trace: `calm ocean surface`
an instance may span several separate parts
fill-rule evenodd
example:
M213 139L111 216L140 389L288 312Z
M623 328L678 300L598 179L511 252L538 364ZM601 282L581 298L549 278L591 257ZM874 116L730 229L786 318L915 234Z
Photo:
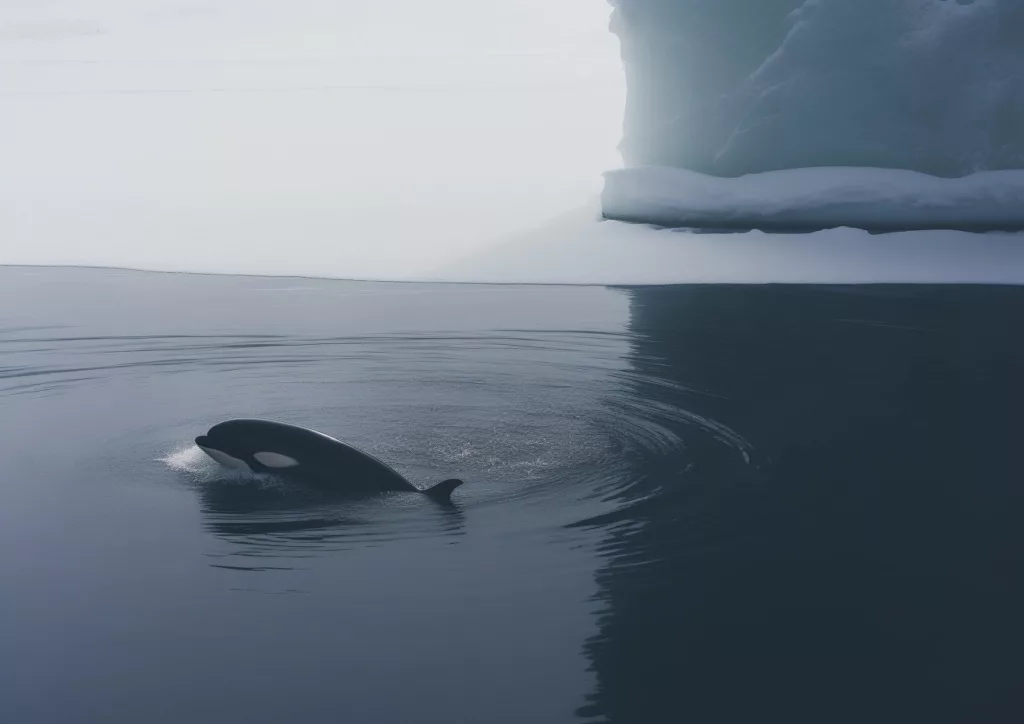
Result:
M1024 720L1024 333L1024 288L712 286L625 288L394 284L8 266L0 277L0 722L23 723L267 723L788 722L1018 722ZM466 479L448 510L416 494L389 494L356 501L277 479L226 474L190 444L220 419L262 417L313 427L374 453L421 486L450 476Z

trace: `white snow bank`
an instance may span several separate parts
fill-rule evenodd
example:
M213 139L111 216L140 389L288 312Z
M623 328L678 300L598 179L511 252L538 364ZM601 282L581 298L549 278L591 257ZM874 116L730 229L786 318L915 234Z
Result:
M394 236L402 230L387 223L387 217L361 237L331 246L323 235L331 232L332 215L326 202L317 209L278 208L270 214L254 205L245 209L231 207L206 220L193 208L170 230L160 228L162 221L172 222L179 207L152 216L132 214L132 229L151 242L113 245L101 237L96 221L107 218L111 232L124 233L125 218L83 212L75 219L90 226L88 236L77 236L70 218L56 220L71 240L78 239L78 253L45 245L8 247L0 243L0 264L107 266L148 270L401 281L623 285L648 285L682 283L959 283L1024 284L1024 233L970 233L954 231L921 231L872 235L865 231L843 228L804 234L728 233L695 233L613 221L601 221L597 202L543 226L500 243L450 244L445 239L496 235L485 219L422 217L416 235ZM191 236L176 236L188 229L192 222ZM503 218L489 221L507 227Z
M955 231L920 231L873 235L860 229L842 228L803 234L729 233L695 233L613 221L600 221L597 207L581 210L511 242L448 264L423 278L440 281L523 282L563 284L613 284L646 285L682 283L953 283L1024 284L1024 233L971 233Z
M1024 229L1024 170L982 172L961 178L942 178L905 170L866 168L805 168L752 174L737 178L719 178L676 168L640 167L607 172L602 203L607 218L678 227L811 230L847 226L870 230L960 229L965 230L1003 230Z

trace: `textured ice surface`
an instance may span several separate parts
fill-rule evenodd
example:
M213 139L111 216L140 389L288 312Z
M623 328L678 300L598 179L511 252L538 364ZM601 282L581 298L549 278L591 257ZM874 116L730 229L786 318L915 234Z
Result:
M909 169L942 176L960 176L980 171L1024 167L1024 1L1010 0L617 0L613 28L621 37L629 90L623 151L628 165L674 166L722 176L813 166L859 166Z

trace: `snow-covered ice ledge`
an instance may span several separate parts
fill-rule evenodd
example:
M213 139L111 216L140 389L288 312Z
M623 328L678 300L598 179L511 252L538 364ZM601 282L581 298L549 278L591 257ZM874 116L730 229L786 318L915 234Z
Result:
M603 216L608 219L653 224L662 227L778 231L810 231L848 226L876 232L914 230L1010 231L1024 229L1024 170L989 171L958 178L942 178L907 170L871 168L810 168L773 171L732 178L715 177L677 168L647 166L607 171L602 199Z
M596 205L575 211L531 232L449 263L420 278L437 281L574 284L645 285L689 283L706 284L755 284L759 283L836 284L904 283L917 284L1024 284L1024 233L974 233L950 230L929 230L876 234L853 228L839 228L809 233L697 233L615 221L598 221L600 212Z

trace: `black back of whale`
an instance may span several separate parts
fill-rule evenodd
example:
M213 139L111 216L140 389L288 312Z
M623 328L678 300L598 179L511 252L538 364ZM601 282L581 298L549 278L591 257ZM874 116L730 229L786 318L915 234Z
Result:
M259 419L235 419L215 424L207 433L194 439L201 448L217 450L245 463L253 471L295 476L327 484L347 491L365 493L380 491L408 491L421 492L439 501L449 501L452 491L463 482L452 478L427 489L417 488L391 467L374 456L317 431L289 424ZM266 466L255 457L259 452L287 456L298 463L292 467L279 468Z

